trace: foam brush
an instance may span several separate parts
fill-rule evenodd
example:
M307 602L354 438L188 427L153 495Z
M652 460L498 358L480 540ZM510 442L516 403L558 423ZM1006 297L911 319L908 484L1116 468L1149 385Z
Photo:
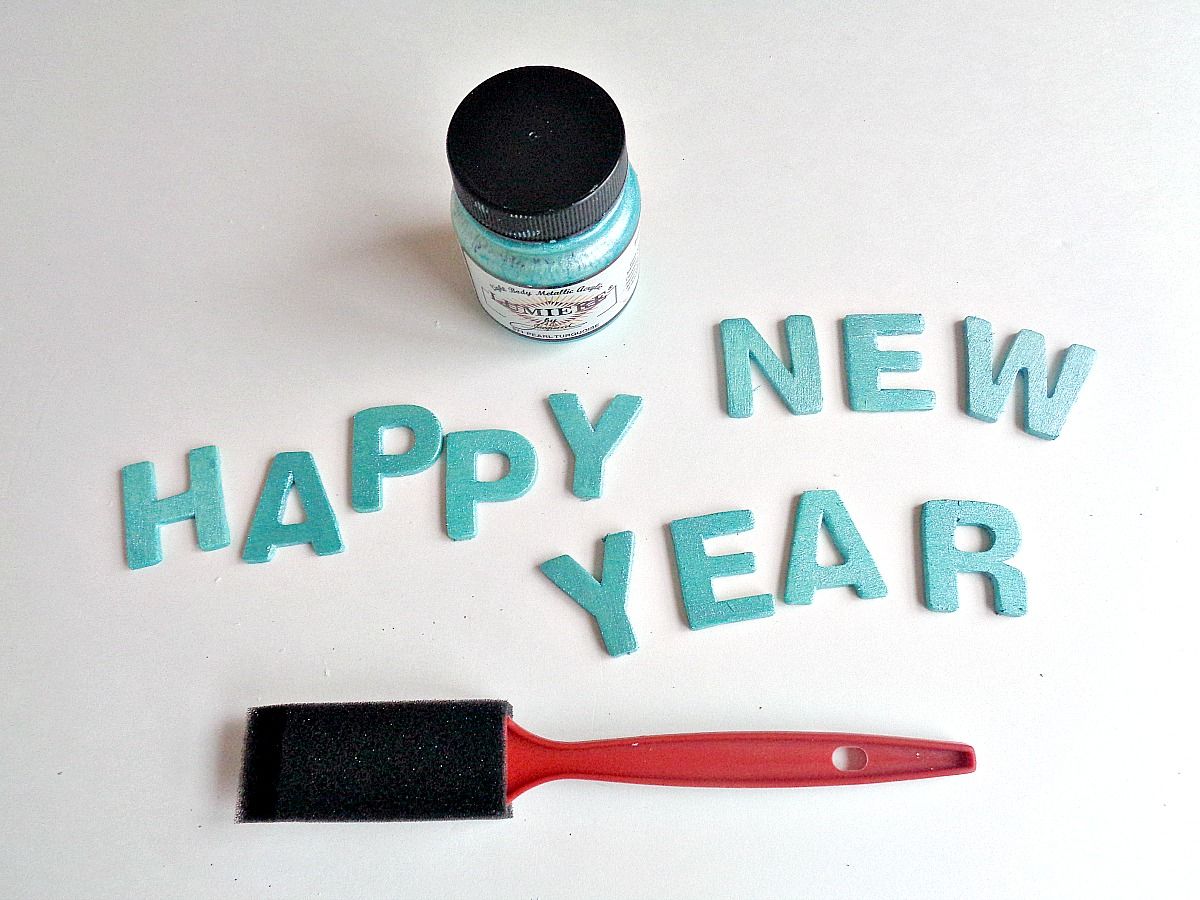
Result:
M526 790L557 778L696 787L801 787L873 783L967 773L975 769L974 749L964 744L856 734L803 732L736 732L656 735L581 742L552 741L533 734L513 722L511 705L496 700L281 704L250 710L244 755L239 818L243 821L373 821L511 818L511 802Z

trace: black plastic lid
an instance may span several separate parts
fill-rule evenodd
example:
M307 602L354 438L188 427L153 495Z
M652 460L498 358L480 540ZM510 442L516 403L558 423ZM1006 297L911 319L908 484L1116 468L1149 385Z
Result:
M469 214L491 231L519 240L544 241L559 239L581 232L599 221L615 204L625 184L628 168L623 119L610 95L585 76L559 67L529 66L502 72L479 85L460 103L451 120L447 136L447 153L457 195Z

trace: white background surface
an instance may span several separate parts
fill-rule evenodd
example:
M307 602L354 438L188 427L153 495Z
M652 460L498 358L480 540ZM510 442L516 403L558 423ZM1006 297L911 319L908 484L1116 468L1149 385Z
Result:
M641 4L10 4L0 10L0 663L2 678L0 894L13 897L1183 897L1195 889L1196 764L1192 734L1197 616L1191 539L1197 278L1197 10L1193 3L698 6ZM505 697L526 727L562 740L685 730L834 729L964 740L979 750L977 774L922 782L800 791L709 791L561 782L520 797L512 821L257 827L233 824L244 709L264 702ZM621 105L645 197L643 280L634 304L614 326L578 345L542 346L507 335L476 308L449 225L444 130L458 99L491 73L529 62L566 65L596 78ZM747 506L758 528L717 548L754 550L759 573L719 584L722 596L780 591L793 497L810 488L838 488L880 565L890 596L865 602L840 589L766 619L691 633L681 614L664 525L675 518ZM484 510L478 539L452 544L440 528L441 467L387 484L384 511L357 515L348 505L349 419L358 409L392 402L427 405L449 429L512 427L537 445L542 474L525 500ZM962 412L956 323L971 313L991 320L1003 339L1023 326L1044 332L1054 353L1074 341L1098 348L1098 362L1057 443L1022 434L1012 409L990 426ZM915 509L940 497L990 500L1011 507L1021 524L1030 613L1015 621L992 614L981 585L964 579L960 612L934 615L920 604ZM747 315L768 335L792 312L814 316L822 357L826 411L794 418L764 389L751 420L724 417L714 328L722 317ZM189 524L166 528L164 564L132 573L123 564L118 469L152 459L165 494L184 488L185 451L210 442L222 449L233 547L202 554ZM327 559L290 547L265 566L241 563L240 548L271 456L295 448L314 452L342 525L347 552ZM847 410L836 333L843 314L922 311L927 333L893 344L923 351L924 371L887 381L937 391L931 413L868 415ZM534 569L559 552L590 562L602 534L630 528L638 539L628 608L642 649L625 659L607 659L588 618ZM571 389L594 411L618 391L644 395L645 411L614 459L603 499L585 505L568 494L568 457L543 398Z

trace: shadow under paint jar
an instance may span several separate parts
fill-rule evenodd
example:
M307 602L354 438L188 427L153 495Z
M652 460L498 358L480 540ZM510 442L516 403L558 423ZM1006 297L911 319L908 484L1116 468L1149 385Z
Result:
M624 310L636 288L639 274L638 239L641 200L637 177L628 162L623 121L613 99L589 78L562 68L539 66L509 70L484 81L462 101L450 122L446 150L454 182L451 219L481 306L502 326L525 337L552 342L579 338L597 332Z

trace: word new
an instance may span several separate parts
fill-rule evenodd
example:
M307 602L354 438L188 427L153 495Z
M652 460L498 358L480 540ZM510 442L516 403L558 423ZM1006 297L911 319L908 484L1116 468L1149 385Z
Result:
M966 372L966 412L974 418L996 423L1019 376L1025 381L1024 431L1048 441L1057 438L1095 359L1096 351L1076 343L1066 349L1058 371L1051 380L1043 334L1023 328L1012 340L998 368L993 369L993 337L990 322L971 316L962 322L962 338ZM720 330L726 381L726 406L729 417L746 418L753 413L752 363L756 365L789 410L798 415L818 413L822 408L821 376L812 319L796 314L785 319L784 329L790 363L786 365L747 319L734 318L721 321ZM919 351L879 349L877 337L922 334L925 321L920 313L851 315L842 319L842 344L850 409L869 413L932 410L935 396L931 390L879 388L879 375L883 372L916 372L922 364Z

